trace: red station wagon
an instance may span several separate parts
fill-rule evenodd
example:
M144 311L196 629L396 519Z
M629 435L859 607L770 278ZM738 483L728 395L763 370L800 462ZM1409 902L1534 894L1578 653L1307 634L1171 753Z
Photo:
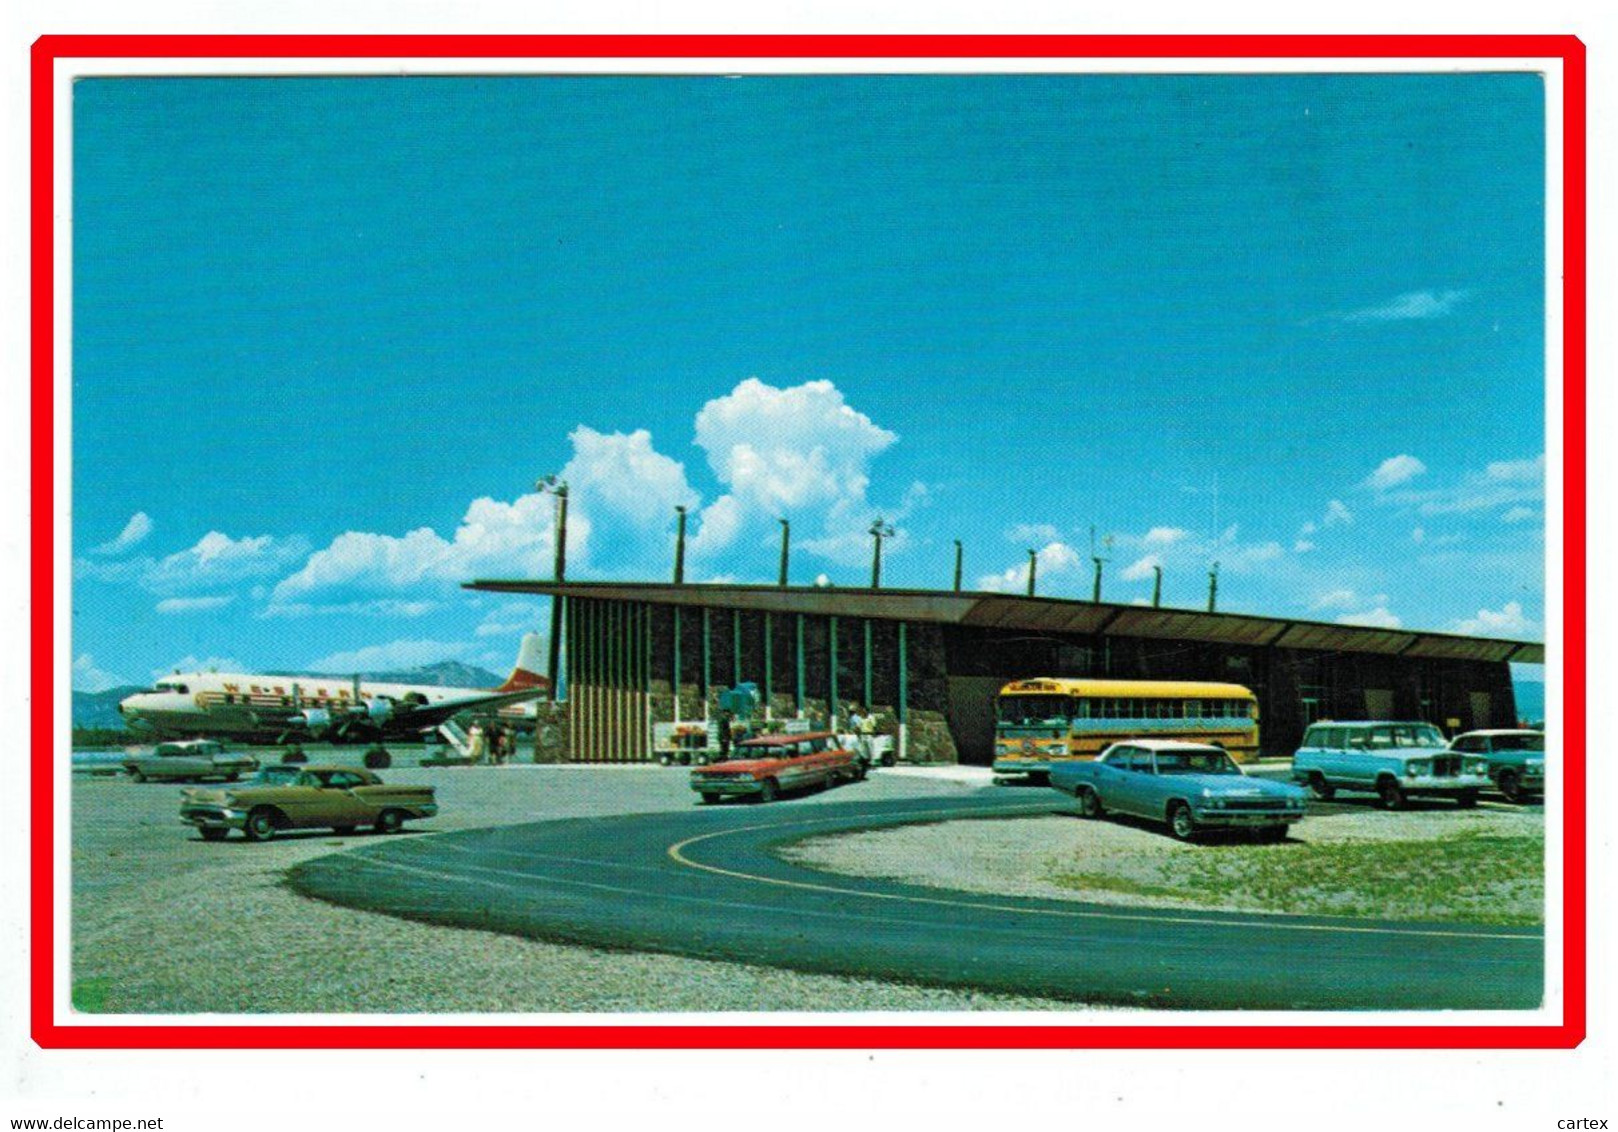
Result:
M800 734L778 734L755 737L738 744L735 758L691 770L689 783L705 803L715 803L728 796L751 795L763 802L773 801L783 792L829 786L864 779L867 770L855 752L837 745L837 736L829 731Z

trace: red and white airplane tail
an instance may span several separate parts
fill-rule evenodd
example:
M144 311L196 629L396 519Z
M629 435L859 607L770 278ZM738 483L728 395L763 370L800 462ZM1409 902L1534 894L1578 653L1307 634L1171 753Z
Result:
M499 692L508 692L548 686L548 679L542 673L546 663L540 634L531 632L523 637L515 666L505 682L492 691Z

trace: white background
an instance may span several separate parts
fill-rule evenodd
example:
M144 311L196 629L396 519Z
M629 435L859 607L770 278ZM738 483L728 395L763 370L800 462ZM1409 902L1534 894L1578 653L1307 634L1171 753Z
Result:
M592 1124L627 1115L671 1128L766 1124L787 1129L853 1118L863 1123L1044 1124L1157 1127L1177 1118L1215 1127L1297 1121L1321 1128L1382 1127L1556 1128L1558 1119L1618 1117L1618 1061L1611 1017L1618 1000L1601 957L1613 951L1612 835L1599 800L1615 796L1618 780L1593 727L1590 782L1592 804L1590 1038L1577 1051L1448 1053L1416 1051L730 1052L71 1052L37 1050L27 1033L26 835L28 419L21 408L28 384L28 44L40 33L209 32L598 32L1457 33L1578 33L1590 47L1590 432L1600 438L1611 425L1610 342L1601 314L1611 308L1611 227L1603 221L1603 186L1613 182L1612 83L1602 67L1618 24L1586 5L1539 4L1531 8L1363 3L1348 11L1265 4L1179 5L1083 13L1069 5L1002 0L990 9L956 2L910 7L872 1L782 5L765 15L756 5L709 0L677 12L650 3L554 8L495 2L467 12L425 3L288 2L231 8L201 0L166 0L136 9L108 3L28 4L8 14L0 150L8 159L0 242L0 333L4 333L8 413L0 413L0 568L7 572L0 603L7 648L0 655L0 687L11 691L7 750L0 765L0 1050L0 1122L19 1117L161 1116L175 1130L242 1124L325 1127L365 1123L427 1128L474 1120L478 1128ZM1597 567L1591 593L1592 700L1617 676L1602 631L1617 624ZM1590 461L1592 562L1608 550L1600 485L1613 482L1613 447L1597 445Z

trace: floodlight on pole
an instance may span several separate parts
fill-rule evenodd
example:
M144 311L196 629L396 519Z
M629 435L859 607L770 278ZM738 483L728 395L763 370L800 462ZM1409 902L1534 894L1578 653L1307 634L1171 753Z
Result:
M778 586L785 587L788 583L788 578L790 543L790 520L784 517L777 519L781 526L781 539L778 574Z
M879 516L873 520L869 532L873 538L873 555L871 588L879 590L881 582L882 544L884 538L892 537L896 532L894 527Z
M555 541L553 565L553 579L559 583L565 581L568 484L557 475L547 475L535 483L536 490L555 497ZM563 596L553 594L547 672L551 700L555 700L559 673L561 640L565 627L565 608Z
M684 579L685 552L687 525L687 507L683 505L676 505L675 509L677 513L677 526L673 581L674 585L683 585Z

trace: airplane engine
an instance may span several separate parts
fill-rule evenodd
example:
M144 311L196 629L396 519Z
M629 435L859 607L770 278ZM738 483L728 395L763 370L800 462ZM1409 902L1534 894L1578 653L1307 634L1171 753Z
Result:
M380 726L388 722L392 718L394 707L392 701L384 698L377 698L366 702L364 711L374 725Z
M332 722L330 713L324 709L311 708L295 714L289 718L289 723L295 726L300 726L315 734L323 733Z

